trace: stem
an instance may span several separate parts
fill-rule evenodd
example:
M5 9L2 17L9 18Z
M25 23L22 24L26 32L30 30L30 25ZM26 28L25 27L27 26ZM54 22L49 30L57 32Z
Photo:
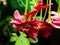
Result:
M34 4L35 7L36 3L35 0L32 0Z
M36 4L35 0L32 0L34 4L34 6L32 6L32 10L35 8L33 7L37 5Z
M37 16L38 10L37 12L33 18L34 19L36 19L36 14Z
M24 14L28 13L27 12L28 6L28 0L26 0L25 12ZM26 20L26 16L24 16L24 23Z
M46 8L44 16L44 20L43 18L44 21L47 13L47 8ZM46 5L47 3L48 5L48 0L47 1Z
M36 0L32 0L34 4L35 5L32 7L36 6L36 1L38 0L34 1ZM34 19L36 19L36 14L37 16L38 10L37 12L33 18Z
M60 0L59 0L58 7L58 16L60 19Z
M40 15L40 21L42 18L42 10L41 8Z
M40 0L36 0L36 5L39 1Z
M48 21L49 24L51 22L51 18L50 20L51 16L50 14L51 10L51 6L50 5L49 10ZM49 4L51 4L51 0L49 0Z
M28 5L28 0L26 0L25 12L25 15L27 13Z

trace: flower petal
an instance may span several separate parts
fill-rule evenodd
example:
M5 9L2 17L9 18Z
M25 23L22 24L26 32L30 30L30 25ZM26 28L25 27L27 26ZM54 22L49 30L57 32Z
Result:
M17 9L14 13L15 20L16 19L22 20L23 16L22 17Z
M52 23L50 24L55 28L60 29L60 26L56 25Z
M12 25L14 26L12 27L17 28L17 25L15 24Z
M11 19L11 22L9 23L16 24L21 24L22 22L20 20L16 19Z
M34 9L39 10L47 8L53 4L49 4L47 5L38 5L34 7L36 8Z
M30 12L26 14L25 15L27 19L30 15L31 17L34 16L36 14L37 10L34 10Z

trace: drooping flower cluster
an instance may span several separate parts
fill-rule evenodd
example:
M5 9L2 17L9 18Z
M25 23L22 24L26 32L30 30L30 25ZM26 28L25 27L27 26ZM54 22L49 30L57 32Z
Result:
M14 18L10 20L13 20L11 22L13 25L13 27L20 31L25 32L23 33L27 34L27 36L35 40L37 37L39 33L37 32L39 31L41 33L42 37L47 38L48 38L48 37L50 34L52 30L52 29L47 22L43 22L38 20L27 20L25 23L23 19L25 18L19 14L18 10L17 9L14 13Z
M34 17L37 12L38 11L42 9L49 8L47 7L51 6L51 4L45 5L43 5L43 0L40 0L37 6L33 7L36 8L32 11L22 16L20 14L17 9L14 13L14 18L10 20L12 21L9 23L12 23L14 28L15 28L20 31L24 32L28 37L33 39L34 41L36 39L39 33L38 32L40 32L40 34L43 36L41 37L48 38L48 35L49 37L52 30L52 27L46 22L41 21L36 19L33 19L33 17L33 15ZM28 20L29 16L30 16L31 19L32 17L32 19ZM23 20L26 18L26 21Z

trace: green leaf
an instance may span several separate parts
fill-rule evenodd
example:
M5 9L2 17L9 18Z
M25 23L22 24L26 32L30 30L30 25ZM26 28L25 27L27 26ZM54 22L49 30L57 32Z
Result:
M23 14L25 9L25 4L24 6L23 0L10 0L11 2L12 10L17 10L15 9L19 10L21 14Z
M60 0L55 0L57 3L60 8Z
M59 5L59 0L57 0L56 1Z
M24 43L22 43L20 38L19 37L15 44L16 45L22 45Z
M25 38L28 36L22 32L20 32L20 36L16 36L18 35L16 33L12 33L12 37L11 37L10 41L13 42L15 41L15 45L30 45L30 42L28 38Z
M4 24L5 20L1 20L3 21L0 21L0 26L2 26Z
M17 36L17 34L16 33L12 33L13 36Z
M10 40L12 42L17 41L18 38L16 33L12 33L12 36Z
M10 34L9 29L8 27L4 27L3 32L3 33L5 36L9 36L9 32Z
M7 16L5 20L8 21L12 20L10 19L14 17L12 16Z
M27 35L22 32L20 32L20 36L25 37L27 37Z

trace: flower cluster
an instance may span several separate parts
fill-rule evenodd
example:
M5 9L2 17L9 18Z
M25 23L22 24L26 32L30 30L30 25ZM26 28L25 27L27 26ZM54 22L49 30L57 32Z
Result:
M12 23L14 28L15 28L20 31L24 32L28 37L34 40L36 40L37 37L39 33L40 33L42 37L47 38L48 38L49 35L50 37L52 30L52 26L51 28L52 22L51 25L47 22L46 21L42 21L35 19L33 19L33 18L38 11L42 9L49 8L47 7L51 6L51 4L45 5L43 5L43 0L40 0L38 4L38 6L37 4L34 8L34 10L32 10L32 11L28 13L23 15L24 16L20 15L20 14L17 9L14 13L14 18L10 20L12 21L9 23ZM52 21L54 21L52 17L51 20ZM25 21L25 19L26 19L26 20Z

